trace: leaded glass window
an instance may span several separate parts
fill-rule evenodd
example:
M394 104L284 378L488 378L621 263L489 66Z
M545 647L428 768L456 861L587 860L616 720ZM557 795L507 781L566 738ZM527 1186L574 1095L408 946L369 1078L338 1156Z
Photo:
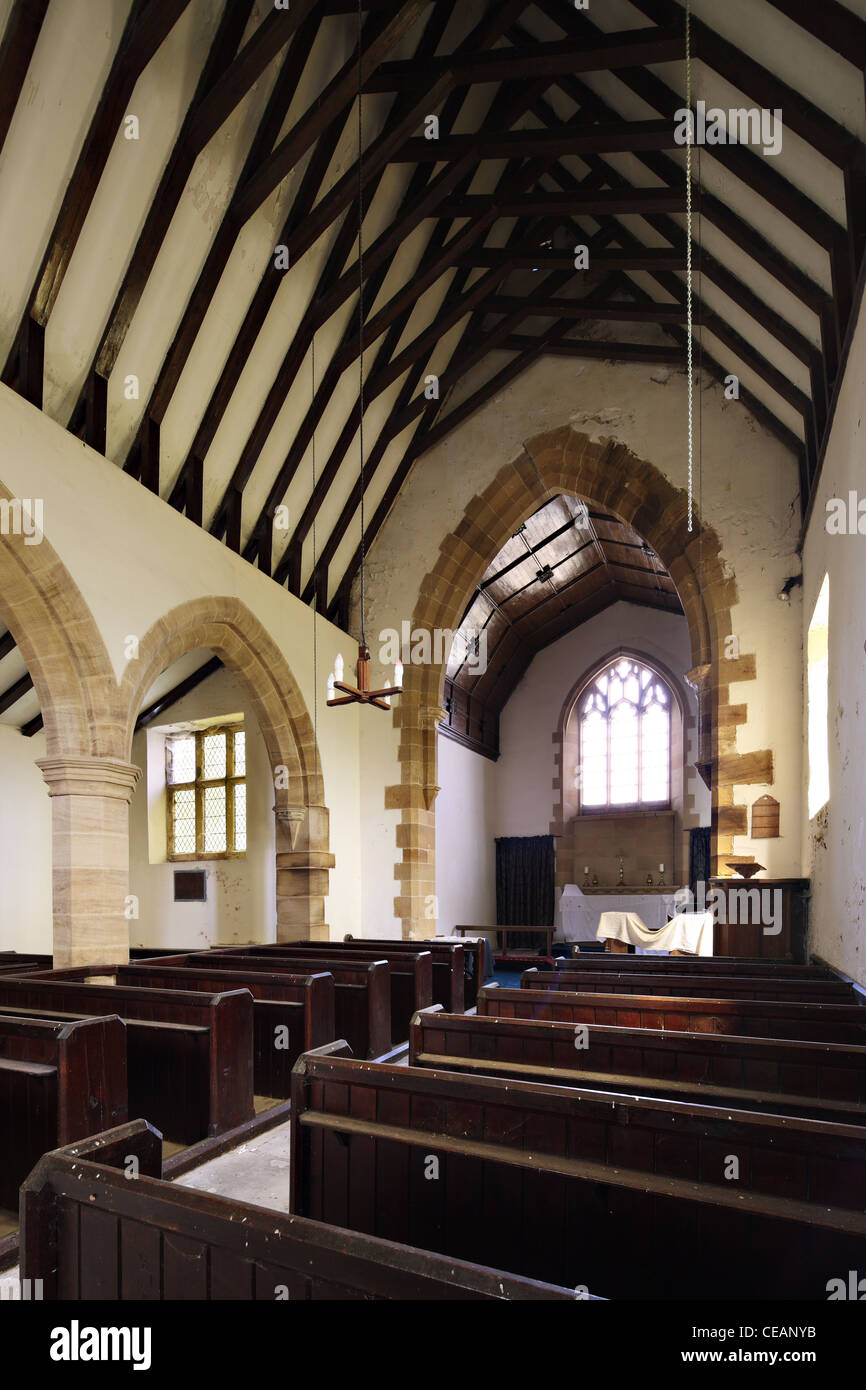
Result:
M246 784L245 733L238 725L174 735L166 739L166 764L168 835L168 860L176 860L243 855L246 849Z
M670 743L672 694L668 686L651 668L632 658L620 657L604 668L583 691L578 704L580 751L579 783L582 809L597 809L643 805L657 807L670 804Z

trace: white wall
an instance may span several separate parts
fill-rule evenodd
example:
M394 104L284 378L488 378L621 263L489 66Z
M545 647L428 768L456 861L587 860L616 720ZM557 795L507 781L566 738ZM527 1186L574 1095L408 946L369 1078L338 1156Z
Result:
M0 950L32 951L46 954L52 950L51 857L50 806L47 787L35 760L45 756L45 737L41 732L28 739L10 726L0 725Z
M437 934L451 934L455 925L488 925L496 922L494 831L496 811L498 764L441 734L438 738L440 791L436 803L438 921L436 927Z
M829 652L829 709L830 799L826 807L809 821L804 775L801 797L803 874L812 878L811 949L866 985L866 793L863 771L866 761L866 669L864 610L866 606L866 515L862 523L864 534L829 534L827 501L848 498L850 490L866 502L866 432L863 421L866 398L866 309L861 302L859 319L837 404L816 501L804 545L803 642L825 573L830 575ZM804 699L802 740L806 743L808 730Z

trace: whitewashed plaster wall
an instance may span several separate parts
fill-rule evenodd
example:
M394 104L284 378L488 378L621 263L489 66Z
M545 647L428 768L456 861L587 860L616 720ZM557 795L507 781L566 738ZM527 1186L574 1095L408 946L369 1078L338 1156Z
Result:
M614 438L657 467L676 487L687 487L685 372L630 364L542 358L419 460L369 554L367 575L367 630L375 665L377 633L411 619L423 576L434 568L442 539L458 525L471 498L486 488L502 465L518 456L524 440L567 424L595 439ZM735 800L751 803L768 790L782 803L782 839L754 841L747 835L735 837L735 853L753 855L774 875L797 874L800 866L800 787L802 768L801 683L801 598L796 588L788 605L776 598L785 580L800 571L798 543L797 464L789 450L752 417L743 402L725 400L720 386L706 384L700 394L701 468L695 482L696 501L706 522L719 535L725 560L737 582L738 600L731 617L741 653L756 655L757 679L731 684L731 702L748 702L748 723L737 730L737 750L742 753L771 748L775 757L774 785L735 789ZM366 918L392 916L394 885L385 868L393 863L398 812L384 813L392 832L378 841L375 853L379 868L365 895ZM472 389L473 381L461 382L461 394Z
M456 925L488 925L496 922L495 865L494 841L497 819L497 791L499 764L440 734L438 741L440 791L437 800L437 896L438 920L435 925L438 934L450 934Z
M0 479L13 496L44 499L44 533L88 603L120 681L126 665L125 640L129 635L143 636L158 619L189 599L226 595L244 601L284 655L313 719L315 714L336 869L332 870L325 916L334 934L359 929L362 849L359 828L358 711L352 707L327 711L325 681L338 649L349 657L353 643L332 624L318 618L318 670L317 711L314 707L313 611L247 563L6 387L0 387ZM29 759L38 755L27 739Z
M51 953L53 940L51 877L51 818L47 788L35 760L45 756L45 738L41 731L28 740L16 729L0 724L0 900L0 949Z
M866 499L866 309L861 302L858 322L837 402L819 487L803 550L804 591L802 608L804 640L824 575L829 575L830 603L829 632L829 734L830 798L825 808L809 820L805 775L801 801L803 874L812 878L811 949L866 985L866 789L863 771L866 761L866 620L866 534L830 534L827 529L829 500L843 499L847 505L851 491L862 504ZM807 707L804 698L803 743L808 741Z

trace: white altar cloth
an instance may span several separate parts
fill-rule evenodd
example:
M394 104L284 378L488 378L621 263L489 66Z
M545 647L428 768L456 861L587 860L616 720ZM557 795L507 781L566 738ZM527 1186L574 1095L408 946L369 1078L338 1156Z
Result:
M700 955L711 955L713 951L713 916L712 912L700 913L678 913L670 922L656 930L650 930L635 912L610 911L602 913L597 932L598 939L615 939L634 945L637 950L667 953L673 949Z
M583 894L577 885L570 884L565 887L559 905L559 930L556 938L568 941L596 941L600 915L609 911L635 913L650 930L663 927L669 915L673 915L677 906L674 889L668 894Z

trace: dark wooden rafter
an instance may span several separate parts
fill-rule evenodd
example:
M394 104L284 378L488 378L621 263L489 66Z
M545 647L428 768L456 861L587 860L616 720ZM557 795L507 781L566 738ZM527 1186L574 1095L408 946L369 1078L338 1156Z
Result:
M816 445L817 431L812 399L794 386L775 366L759 353L739 334L735 333L721 317L710 310L699 293L703 275L708 271L711 279L718 263L711 257L706 258L700 243L693 244L693 283L699 291L693 295L695 326L706 328L774 391L802 416L808 457L813 458ZM816 352L802 335L797 334L731 275L722 274L720 286L766 330L810 368L813 391L820 392L822 377ZM650 272L682 310L685 306L685 286L676 275L656 268ZM771 421L775 433L799 453L800 444L795 435L764 407L761 418L765 424ZM646 220L658 231L669 238L682 238L682 233L678 224L669 219L653 217ZM634 249L642 249L636 237L620 225L618 234L623 243ZM612 182L621 177L603 161L597 160ZM562 182L571 184L574 178L560 167L556 176ZM642 301L648 312L656 311L657 302L641 295ZM630 281L631 294L637 293L634 282Z
M4 373L4 381L12 369L11 359L33 331L28 327L31 320L43 334L113 145L128 102L138 78L188 5L187 0L134 0L111 70L80 153L55 223ZM35 404L42 405L41 381L38 391L27 395Z
M263 125L269 120L267 111L259 130L263 140L248 157L215 239L160 371L143 416L161 421L165 413L238 236L253 209L248 208L248 189L261 172L264 149ZM315 141L327 131L334 103L332 99L327 105L316 101L293 130L301 131L290 147L296 164ZM380 16L376 11L367 22L373 26L371 45L382 51L382 34L387 34L392 45L402 36L404 26L392 24L387 9ZM288 58L296 85L310 54L305 42L293 42ZM135 472L140 435L131 448L125 465L126 471ZM349 80L351 63L347 62L341 70L346 98L342 105L350 104ZM286 164L286 137L277 148L284 149L283 164ZM419 11L424 7L421 0L410 7ZM287 175L294 164L287 164L283 176ZM286 88L292 86L286 76ZM290 255L295 253L288 242Z
M850 308L853 287L847 229L839 224L803 192L770 167L767 162L744 145L707 146L709 156L722 158L726 169L817 243L828 254L833 282L836 324L837 346L841 344ZM635 69L619 76L624 85L653 109L672 120L683 104L683 95L647 69ZM592 21L575 11L556 5L553 0L539 0L539 5L546 15L572 36L592 41L601 33Z
M357 262L335 279L330 272L333 257L311 300L311 308L285 357L236 471L232 485L244 485L262 445L280 410L315 333L358 289L358 269ZM478 166L473 156L466 156L425 187L422 171L413 179L400 216L365 252L365 269L370 276L388 268L405 240L435 207L442 192L453 188ZM293 448L270 491L268 500L253 530L254 535L260 535L269 524L268 515L283 495L303 452ZM542 91L546 83L535 82L510 101L500 101L504 120L518 119ZM392 301L374 321L373 332L383 331L403 306ZM421 279L432 283L450 264L450 255L446 252L442 262L423 269ZM353 360L352 336L349 332L338 350L344 367ZM411 304L420 291L417 281L403 292L402 299ZM497 31L507 20L504 11L497 16ZM351 235L354 229L350 214L343 226ZM512 10L525 7L513 0ZM369 161L365 151L364 168ZM480 236L483 229L480 225L476 232Z
M310 306L285 355L232 475L230 487L242 490L247 482L314 338L316 332L339 306L333 299L334 286L339 282L343 290L339 304L351 295L351 280L340 274L349 255L357 233L357 205L356 201L350 207L310 301ZM271 528L273 512L300 461L342 370L336 358L327 365L317 393L317 404L307 413L299 433L262 510L245 553L247 558L270 562ZM438 12L421 38L421 48L435 49L445 23L444 12ZM370 302L374 301L391 262L382 261L375 267L372 283L367 287ZM386 165L382 162L372 182L365 176L367 197L371 202ZM217 509L211 529L214 534L220 535L224 524L225 496ZM350 323L344 334L337 355L345 354L355 331ZM395 118L402 119L403 111L399 108ZM293 244L289 235L287 245Z
M285 48L269 100L203 266L159 370L123 467L155 492L160 490L160 428L243 226L302 161L307 161L275 244L286 246L290 266L328 234L326 262L212 514L203 515L206 459L286 274L268 261L170 491L169 502L307 600L344 618L358 550L340 576L331 572L362 500L356 479L307 576L301 574L309 536L324 503L343 482L360 420L360 401L340 406L342 425L274 569L274 516L359 352L357 232L359 177L368 211L391 165L415 166L404 198L365 249L365 407L393 389L395 401L368 448L365 482L381 496L364 533L370 546L416 460L546 353L682 366L685 354L684 173L674 137L674 115L682 106L685 0L633 0L644 27L609 32L562 0L517 0L489 6L454 52L441 52L454 7L445 0L360 0L365 19L360 51L351 51L359 0L299 0L269 11L247 39L253 0L226 2L194 93L86 375L68 427L105 451L108 383L200 151ZM691 17L694 57L760 107L783 110L785 127L843 174L844 223L746 145L710 146L697 157L712 160L825 253L833 292L818 284L721 198L695 186L694 212L816 317L817 335L729 266L727 248L710 255L697 238L692 249L694 326L700 365L721 380L740 365L758 383L739 398L797 456L803 504L813 488L857 275L866 252L866 147L855 135L705 21ZM132 8L6 363L3 378L36 406L42 405L45 329L135 82L189 0L132 0ZM317 389L267 479L256 478L260 512L244 526L244 495L320 329L351 308L351 320L317 367ZM0 46L0 144L14 112L46 9L45 0L15 0ZM804 0L761 0L834 53L863 69L866 22L833 0L816 9ZM320 34L337 21L350 56L287 129L289 107ZM364 92L376 97L378 132L328 187L330 160L355 119L359 63ZM581 320L655 325L655 343L581 337ZM632 120L606 102L583 77L609 73L649 117ZM592 272L573 299L571 236L593 245ZM422 229L423 246L412 271L401 266L405 243ZM492 193L477 175L490 159L507 162ZM774 397L803 419L802 438L774 413ZM427 401L422 382L436 360L441 398ZM522 16L533 8L535 24L562 37L541 40L524 28ZM418 26L413 55L391 62L392 53ZM425 116L439 111L440 139L421 136ZM803 366L808 392L786 367L785 353ZM456 336L446 365L434 352L446 334ZM727 306L769 337L765 349ZM497 224L508 218L516 223L500 246ZM377 474L402 449L383 488ZM618 170L618 154L630 155L628 180ZM636 215L651 235L634 235ZM574 112L563 120L562 96Z
M485 335L481 335L479 322L487 305L483 300L471 316L448 366L448 379L453 383L501 342L510 330L521 323L528 311L526 303ZM414 395L407 383L397 402L387 425L381 432L365 471L367 485L391 442L423 412L423 427L426 432L448 395L428 407L424 395ZM319 566L327 567L357 510L360 499L360 487L356 484L326 544ZM498 390L529 364L524 361L511 364L496 376ZM461 304L466 283L464 276L449 292L444 307ZM576 275L572 259L566 273L558 275L551 286L555 290L561 288ZM341 584L340 603L344 600L346 589L360 554L358 549ZM610 234L603 230L593 239L593 246L604 244ZM524 234L519 225L512 233L512 240L519 245ZM422 355L414 390L425 369L426 355ZM389 506L392 499L390 484L384 501ZM307 599L313 583L312 578L303 596ZM279 568L274 577L281 579L285 576ZM417 367L417 354L413 354L413 366ZM482 391L487 392L492 389L487 383ZM473 410L480 403L473 400ZM413 438L412 450L417 447Z
M0 151L3 146L24 82L48 6L48 0L15 0L0 46Z
M108 381L195 162L202 149L284 45L304 18L303 9L312 10L311 0L288 11L272 11L238 53L253 8L252 0L242 0L225 8L181 129L161 178L88 374L88 384L69 425L74 430L87 400L101 394L98 384L94 392L93 377ZM100 440L87 431L88 442L100 449Z

